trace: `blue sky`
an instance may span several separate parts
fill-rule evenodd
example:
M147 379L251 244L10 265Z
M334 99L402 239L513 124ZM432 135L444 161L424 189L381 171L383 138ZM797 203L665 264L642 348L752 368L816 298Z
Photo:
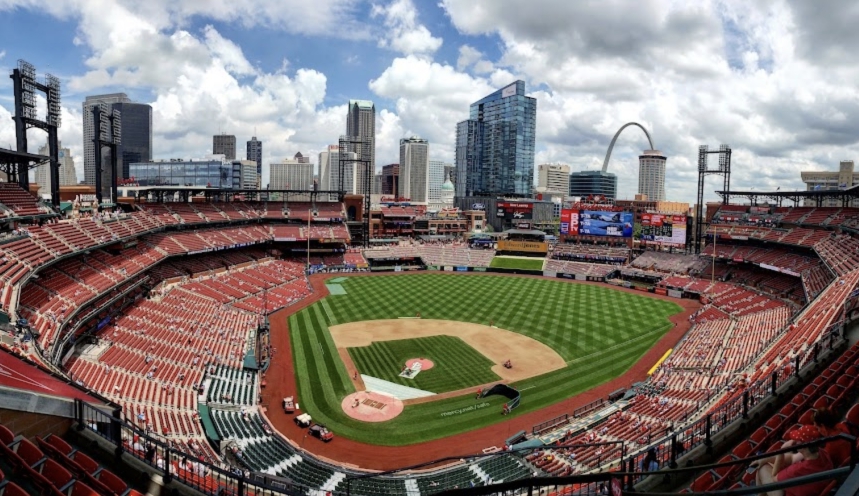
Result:
M265 144L264 184L269 163L300 152L313 158L345 130L345 103L351 98L374 100L377 108L377 166L398 160L398 139L416 134L430 140L432 159L452 161L455 123L467 117L469 103L517 79L525 79L529 93L538 100L537 163L567 163L575 170L599 168L612 134L627 121L641 122L652 134L657 147L668 155L667 192L670 199L693 201L697 145L729 143L734 151L734 187L800 189L800 170L836 168L839 159L855 159L859 129L859 96L855 86L859 56L850 44L857 9L811 9L799 0L673 2L669 0L608 0L595 4L557 0L534 0L526 7L514 0L376 0L279 0L150 0L144 3L127 0L0 0L0 66L9 71L20 57L63 80L64 123L59 136L73 153L82 178L80 104L86 95L122 91L137 101L153 104L155 158L199 157L211 152L211 135L221 131L237 135L240 150L254 132ZM619 140L609 169L619 175L620 197L632 197L637 189L637 156L647 143L636 129L628 128ZM0 144L14 142L10 79L0 77ZM44 139L33 133L34 144Z

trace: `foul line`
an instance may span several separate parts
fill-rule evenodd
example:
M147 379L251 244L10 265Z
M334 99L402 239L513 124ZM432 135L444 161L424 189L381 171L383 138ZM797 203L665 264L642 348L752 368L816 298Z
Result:
M603 354L617 348L626 346L630 343L644 338L652 334L663 332L662 329L658 329L645 334L643 334L630 340L625 341L599 351L577 358L571 360L566 362L567 366L575 362L589 358L595 356Z

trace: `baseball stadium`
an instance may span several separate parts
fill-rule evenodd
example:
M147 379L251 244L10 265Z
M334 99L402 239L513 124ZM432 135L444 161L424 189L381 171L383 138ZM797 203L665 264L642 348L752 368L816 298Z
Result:
M2 243L2 388L0 468L12 487L31 494L352 494L356 495L670 493L753 492L757 474L746 469L758 458L783 451L781 440L843 446L827 471L798 480L826 493L854 488L859 360L851 323L859 314L859 208L800 206L795 193L769 192L770 206L758 203L761 193L721 192L725 201L708 205L700 240L687 233L687 220L598 202L564 205L557 239L522 223L493 237L467 235L464 225L482 213L460 213L459 234L421 234L429 215L407 204L387 205L362 218L377 218L377 231L395 224L398 238L364 248L355 243L369 231L348 213L364 200L315 193L305 200L254 200L210 194L187 201L154 201L141 195L111 211L61 217L17 185L1 183L0 204L15 226ZM798 436L824 410L843 426L816 436ZM848 203L859 194L856 189L809 193L814 201L831 195ZM640 223L640 243L624 234Z

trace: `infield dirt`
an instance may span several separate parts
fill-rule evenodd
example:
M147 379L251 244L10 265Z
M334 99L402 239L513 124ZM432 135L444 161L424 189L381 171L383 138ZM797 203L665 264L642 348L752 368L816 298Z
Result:
M558 353L544 344L524 335L503 329L477 324L443 320L423 319L390 319L348 323L329 327L329 331L338 349L367 346L373 342L410 339L441 335L456 336L495 363L490 369L505 382L514 382L543 374L564 368L567 364ZM508 359L514 367L508 369L502 365ZM449 373L457 373L454 369Z

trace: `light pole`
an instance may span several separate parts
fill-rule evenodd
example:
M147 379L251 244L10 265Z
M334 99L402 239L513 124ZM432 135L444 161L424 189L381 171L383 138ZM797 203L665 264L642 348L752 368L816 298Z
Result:
M307 237L307 271L309 274L310 268L310 230L312 213L312 209L308 209Z

